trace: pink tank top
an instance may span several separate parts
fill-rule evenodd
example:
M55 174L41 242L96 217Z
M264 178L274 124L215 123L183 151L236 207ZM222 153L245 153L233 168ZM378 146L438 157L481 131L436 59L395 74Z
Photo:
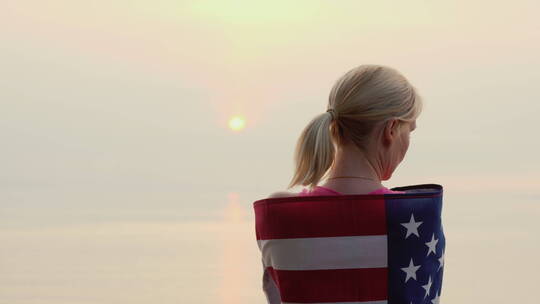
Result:
M320 186L315 186L315 187L311 192L306 188L304 188L299 194L298 192L298 196L307 196L328 195L345 195L341 193L333 190L332 189ZM394 194L407 193L404 191L394 191L384 187L378 189L368 193L366 193L370 195L375 194Z

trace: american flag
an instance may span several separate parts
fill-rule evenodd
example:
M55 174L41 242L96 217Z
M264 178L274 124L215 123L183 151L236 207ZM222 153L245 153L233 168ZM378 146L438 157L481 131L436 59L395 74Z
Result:
M262 255L263 275L263 290L269 304L287 303L400 304L440 303L444 265L445 238L441 219L443 187L437 184L424 184L392 188L391 190L407 192L401 194L351 195L288 197L263 199L254 202L256 237Z

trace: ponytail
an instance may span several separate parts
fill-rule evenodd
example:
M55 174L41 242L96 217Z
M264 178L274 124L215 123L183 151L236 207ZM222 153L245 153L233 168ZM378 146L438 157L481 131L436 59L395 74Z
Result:
M309 186L311 189L316 186L326 173L332 164L334 160L335 147L332 141L330 126L333 120L333 116L331 112L326 112L316 117L306 126L297 142L295 152L295 173L288 187L291 188L297 185Z

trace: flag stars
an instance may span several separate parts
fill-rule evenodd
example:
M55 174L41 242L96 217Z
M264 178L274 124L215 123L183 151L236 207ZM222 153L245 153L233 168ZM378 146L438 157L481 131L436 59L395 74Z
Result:
M440 270L444 265L444 251L439 259L438 259L440 264L438 270Z
M410 278L414 278L412 279L416 280L416 271L422 266L420 265L414 265L413 262L412 258L411 258L409 266L401 269L403 271L406 273L405 284Z
M435 239L433 234L431 241L425 243L425 244L428 248L428 252L426 256L430 256L429 255L432 251L436 256L436 246L438 242L438 239Z
M425 221L418 221L411 210L406 211L397 215L400 219L405 218L406 214L410 212L410 219L408 222L398 223L406 229L404 236L400 227L395 224L393 226L396 230L392 237L399 240L400 246L407 251L401 253L406 254L411 258L407 267L405 259L400 259L398 266L406 266L398 268L405 272L405 277L396 269L395 275L400 275L395 279L400 279L395 283L404 282L400 287L410 291L417 290L413 293L421 292L420 285L425 291L424 296L420 302L424 304L439 304L440 298L440 277L443 272L439 273L444 267L445 244L442 229L437 221L431 221L429 216L425 217L417 212L418 216ZM422 257L422 242L427 248L427 253L425 257ZM419 228L423 223L422 236L419 233ZM413 236L409 242L408 237L414 234L416 239ZM407 300L412 301L411 296L402 300ZM413 258L419 263L415 266ZM436 252L438 243L439 247L440 252ZM415 282L407 284L410 279ZM430 232L432 235L430 240L429 237ZM439 238L435 238L436 233ZM405 239L400 239L402 235ZM405 281L401 281L400 276Z
M405 227L407 230L405 238L406 240L411 234L415 234L418 238L419 237L418 228L423 222L422 221L416 222L414 218L414 216L411 212L411 217L409 222L407 223L401 223L401 225Z
M422 286L426 291L426 295L425 293L424 299L429 295L430 289L432 284L431 277L430 275L429 278L429 279L427 284Z

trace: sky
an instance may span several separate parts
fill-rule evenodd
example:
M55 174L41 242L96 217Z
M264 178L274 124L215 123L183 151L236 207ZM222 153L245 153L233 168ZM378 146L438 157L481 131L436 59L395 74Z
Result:
M50 1L6 0L0 12L0 141L0 238L6 246L0 256L0 302L34 303L146 301L145 295L162 295L162 303L178 301L178 292L203 302L264 303L259 282L260 267L252 223L252 202L287 187L293 173L293 151L300 132L313 117L326 110L330 88L343 73L360 64L381 64L395 67L417 88L425 103L406 156L390 180L382 183L388 187L428 183L442 184L445 190L445 227L450 253L444 293L449 302L477 299L479 303L503 303L500 294L485 295L499 284L520 295L521 303L534 301L520 289L532 285L531 259L540 253L537 218L540 214L540 172L538 131L540 64L540 22L537 17L540 6L537 1L350 1ZM233 280L217 279L229 272L225 267L241 255L250 261L244 275ZM518 264L510 273L525 278L525 282L496 281L493 275L502 271L489 263ZM163 260L154 282L177 282L165 289L152 289L148 269L157 256ZM70 261L66 269L79 269L76 277L68 271L56 278L48 260L53 257L59 263ZM181 270L192 261L209 262L196 280ZM196 287L206 281L215 284L207 300L197 299ZM231 130L228 123L235 116L245 117L245 129ZM137 274L127 253L139 248L154 248L140 251ZM217 231L238 232L237 243L225 242ZM112 289L125 272L138 279ZM461 271L469 271L476 265L482 276L463 278ZM166 258L160 255L171 241L177 244ZM141 291L129 297L118 291L133 289ZM166 274L173 263L179 272ZM74 290L67 287L74 281L81 283ZM102 264L103 274L91 271ZM79 264L81 258L90 259L84 267Z

